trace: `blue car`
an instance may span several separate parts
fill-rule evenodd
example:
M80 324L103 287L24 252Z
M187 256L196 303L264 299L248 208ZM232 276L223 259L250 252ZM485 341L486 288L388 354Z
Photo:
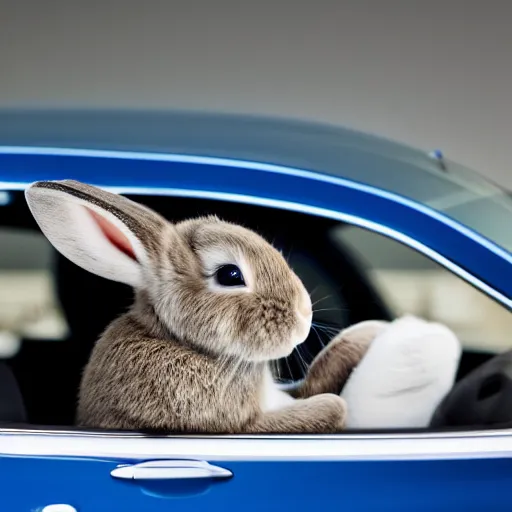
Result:
M257 230L281 249L320 307L314 314L315 326L300 351L279 363L281 378L296 381L332 334L349 325L369 319L391 320L406 311L447 323L458 335L464 348L456 379L460 382L508 350L512 321L512 199L508 192L445 157L440 151L424 152L337 127L288 120L185 112L0 110L0 342L0 392L0 510L8 512L149 512L205 510L297 512L315 510L385 511L508 510L512 507L512 422L483 422L469 406L448 425L417 429L348 430L340 435L256 435L250 436L174 435L77 429L74 425L80 375L99 334L132 300L130 289L87 273L56 253L40 232L25 202L24 189L34 181L72 178L127 195L175 221L210 212Z

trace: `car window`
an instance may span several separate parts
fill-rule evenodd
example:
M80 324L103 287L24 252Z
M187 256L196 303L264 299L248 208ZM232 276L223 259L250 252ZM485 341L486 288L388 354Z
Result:
M275 233L282 235L281 245L276 243L311 293L315 312L314 327L305 343L280 365L279 379L302 379L306 365L341 328L371 318L386 319L409 313L446 324L457 333L466 351L497 353L509 348L509 333L512 327L512 315L504 308L425 256L395 241L360 228L315 217L296 218L289 212L236 205L203 202L189 199L173 200L171 212L168 202L147 195L137 199L169 216L175 211L187 216L215 213L235 222L240 217L256 230L263 230L272 241ZM94 276L58 255L36 225L27 207L22 193L6 196L0 204L0 360L8 360L22 393L31 423L39 425L72 425L75 417L76 399L81 375L93 345L104 328L133 302L132 292L123 285ZM483 361L469 360L464 363L464 372Z
M52 248L44 236L39 232L13 227L0 227L0 306L0 333L5 333L0 338L0 355L8 356L7 352L13 351L12 336L27 339L51 340L56 341L64 339L67 332L67 327L56 298L53 286L52 267Z
M466 350L498 353L511 348L512 314L501 305L446 269L415 250L385 236L354 226L350 226L343 229L335 228L332 232L333 239L351 249L364 267L368 277L378 289L395 315L412 314L447 325L457 334Z
M289 264L300 278L309 292L314 306L315 316L315 320L330 325L342 327L347 325L347 306L343 296L337 288L336 284L328 274L310 257L302 252L293 252L288 259Z

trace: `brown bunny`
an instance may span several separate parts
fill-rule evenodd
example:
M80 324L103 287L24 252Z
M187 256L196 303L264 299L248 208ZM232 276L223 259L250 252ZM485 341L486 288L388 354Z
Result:
M268 362L289 355L308 335L312 318L311 300L302 283L277 250L252 231L213 217L195 219L173 224L147 208L126 198L80 182L66 180L38 182L30 186L26 193L27 202L42 231L58 251L77 265L102 277L131 285L135 292L135 302L131 310L111 323L95 346L81 382L77 419L80 426L95 428L220 433L333 433L343 429L347 409L331 374L325 384L320 371L291 393L295 398L278 387L271 375Z

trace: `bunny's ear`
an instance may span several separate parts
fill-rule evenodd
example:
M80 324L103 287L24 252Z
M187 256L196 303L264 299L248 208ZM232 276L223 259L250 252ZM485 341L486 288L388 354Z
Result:
M166 221L154 212L126 198L80 182L66 180L36 182L27 189L25 194L30 210L43 233L57 250L74 263L86 270L105 278L127 284L137 288L141 285L142 275L142 267L149 262L152 253L158 249L161 233Z

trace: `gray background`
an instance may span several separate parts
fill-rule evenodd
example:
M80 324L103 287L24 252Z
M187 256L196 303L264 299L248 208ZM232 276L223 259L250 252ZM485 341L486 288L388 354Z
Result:
M425 149L442 147L449 157L475 168L512 189L512 174L510 166L512 122L512 3L506 0L436 0L318 0L306 2L287 0L120 1L0 0L0 106L90 106L173 107L274 114L328 121L375 133Z
M0 106L51 106L188 108L279 115L333 122L383 136L427 150L441 147L450 158L477 169L512 190L511 156L512 152L512 2L508 0L233 0L136 1L130 0L0 0ZM394 243L356 229L346 236L378 269L401 269L401 272L379 273L385 288L402 308L452 326L465 342L475 347L509 348L510 313L450 278L450 273L420 275L433 266ZM49 254L47 241L0 233L0 276L10 277L1 267L47 267ZM47 291L36 279L0 290L8 306L18 291L21 307L44 298Z

